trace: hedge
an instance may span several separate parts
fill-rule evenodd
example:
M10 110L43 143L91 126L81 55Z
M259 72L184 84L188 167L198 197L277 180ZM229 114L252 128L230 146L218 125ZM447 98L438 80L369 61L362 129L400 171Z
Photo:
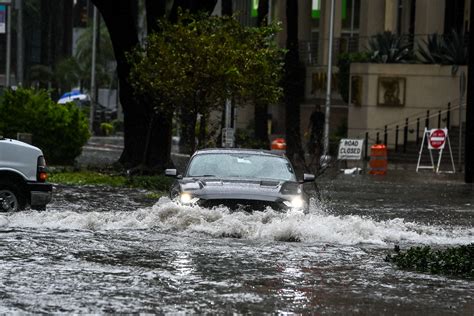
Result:
M81 154L82 147L87 141L90 135L88 129L88 121L80 109L75 105L71 103L67 104L58 104L51 99L47 91L43 90L36 90L20 88L16 90L6 90L0 101L0 134L8 138L16 138L18 132L25 133L31 133L33 136L33 144L42 150L48 163L53 164L73 164L76 157Z

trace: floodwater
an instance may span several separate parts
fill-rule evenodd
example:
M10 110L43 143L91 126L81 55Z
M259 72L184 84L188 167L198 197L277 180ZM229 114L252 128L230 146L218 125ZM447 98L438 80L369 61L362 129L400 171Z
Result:
M403 249L413 245L429 245L440 248L474 242L474 187L453 180L431 177L407 183L402 177L338 176L323 178L319 184L323 201L312 204L310 214L293 213L283 214L274 212L232 213L225 209L206 209L178 206L165 198L155 201L145 198L146 191L95 187L56 187L54 203L44 212L29 211L0 215L0 313L149 313L290 314L347 314L408 315L413 314L436 315L474 315L474 281L402 271L383 259L397 244Z

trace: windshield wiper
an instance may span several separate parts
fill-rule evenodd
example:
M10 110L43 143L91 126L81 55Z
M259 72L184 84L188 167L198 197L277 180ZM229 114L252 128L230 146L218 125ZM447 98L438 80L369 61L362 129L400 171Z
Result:
M192 177L216 177L216 175L208 174L204 175L196 175Z

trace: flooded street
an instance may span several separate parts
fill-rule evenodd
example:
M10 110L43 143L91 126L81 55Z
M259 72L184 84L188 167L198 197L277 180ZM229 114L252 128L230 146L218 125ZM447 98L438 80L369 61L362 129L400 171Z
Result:
M97 187L78 187L57 186L53 202L46 212L30 211L0 215L0 312L65 313L149 312L154 313L258 313L385 314L474 315L474 281L402 271L383 260L396 244L403 249L413 245L429 245L439 248L474 242L474 189L461 182L432 176L407 183L402 176L375 177L338 175L335 180L328 176L318 182L323 200L313 204L308 215L297 213L282 214L273 211L249 213L231 213L225 209L207 209L177 206L164 197L157 202L146 198L146 191Z

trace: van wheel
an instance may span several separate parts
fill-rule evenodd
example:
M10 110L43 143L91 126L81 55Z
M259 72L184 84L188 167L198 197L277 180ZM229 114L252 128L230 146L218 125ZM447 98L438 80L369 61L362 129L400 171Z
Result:
M15 212L24 209L26 205L26 201L24 197L20 194L18 189L14 186L5 184L0 182L0 212Z

